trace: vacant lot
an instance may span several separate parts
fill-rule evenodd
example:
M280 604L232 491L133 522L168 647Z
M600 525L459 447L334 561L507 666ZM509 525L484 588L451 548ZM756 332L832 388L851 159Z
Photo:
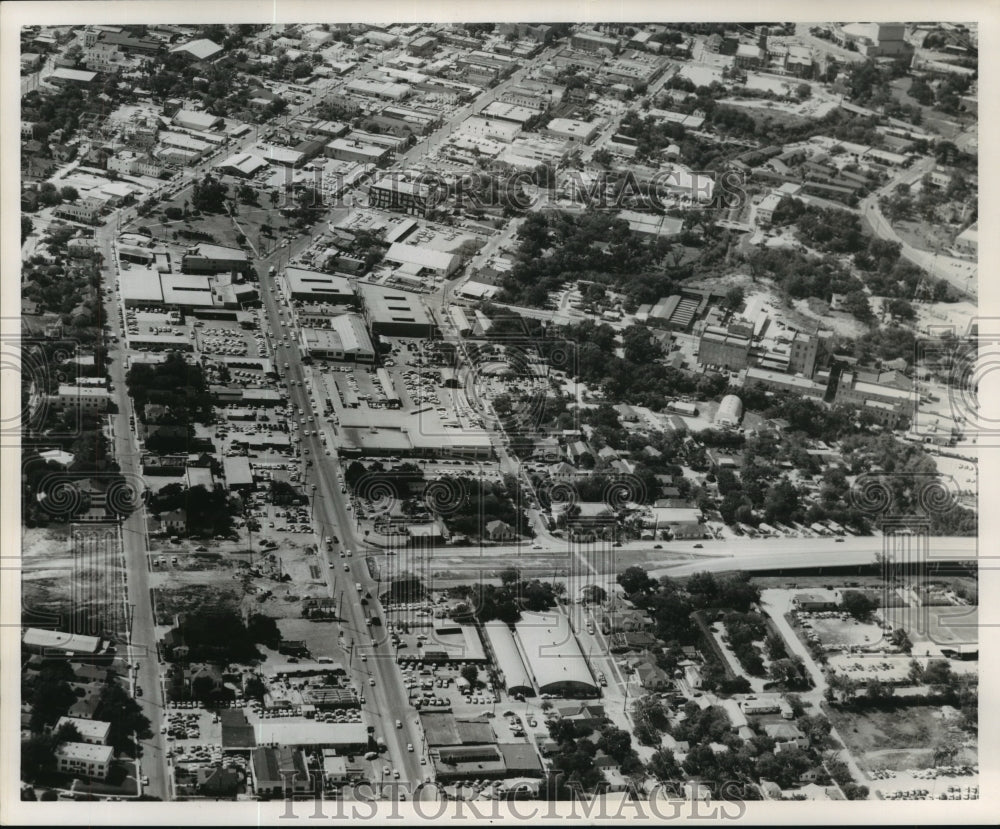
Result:
M852 712L824 706L825 712L863 769L884 768L899 770L911 768L926 768L934 766L934 750L946 744L959 744L967 738L952 719L944 717L941 709L931 706L915 706L895 711L877 711ZM961 749L955 763L976 762L975 750Z

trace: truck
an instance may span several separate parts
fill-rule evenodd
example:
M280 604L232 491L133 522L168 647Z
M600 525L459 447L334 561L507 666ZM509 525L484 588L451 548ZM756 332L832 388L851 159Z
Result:
M276 275L276 269L273 265L269 267L268 275L272 277Z

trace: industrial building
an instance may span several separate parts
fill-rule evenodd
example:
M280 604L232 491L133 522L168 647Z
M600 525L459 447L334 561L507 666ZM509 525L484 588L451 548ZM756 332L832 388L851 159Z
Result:
M426 273L436 276L448 277L457 270L462 261L458 255L440 251L427 247L397 242L392 244L385 255L385 260L391 263L396 263L404 271L415 276Z

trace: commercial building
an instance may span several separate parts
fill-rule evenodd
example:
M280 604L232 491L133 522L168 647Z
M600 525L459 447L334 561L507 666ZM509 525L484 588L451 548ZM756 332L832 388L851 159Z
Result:
M219 162L215 167L226 174L244 178L251 178L262 169L267 168L267 161L259 155L243 152L233 154Z
M106 745L98 745L82 742L67 742L60 746L55 753L57 764L57 770L62 773L94 780L103 780L107 778L113 758L113 751L111 747Z
M296 267L288 267L284 273L285 283L291 299L306 302L319 302L353 306L357 305L357 295L350 281L344 276L329 274Z
M54 215L84 223L93 224L97 222L105 206L103 200L89 197L75 203L64 203L55 207L53 211Z
M365 164L384 165L391 159L393 152L390 148L365 142L347 137L334 139L325 146L324 153L327 157L342 161L346 161Z
M705 366L714 366L728 370L737 370L746 368L749 363L751 340L749 335L719 326L707 326L699 340L697 359L699 364Z
M477 116L470 116L460 125L460 131L466 134L495 140L505 143L509 143L521 133L522 129L521 124L508 120L494 119Z
M845 405L857 408L874 416L879 423L888 428L895 428L901 419L912 419L915 406L915 394L909 383L904 389L892 384L883 375L896 375L896 372L884 372L880 375L866 375L860 372L843 372L840 377L833 400L834 405Z
M494 100L479 112L480 116L489 119L496 119L513 122L522 126L539 116L539 108L525 106L507 102Z
M252 753L250 767L252 784L258 796L269 797L282 797L288 789L294 794L305 794L312 791L311 779L303 751L284 745L275 748L269 747L256 748Z
M440 251L427 247L397 242L390 246L385 256L386 261L397 264L407 272L415 276L424 273L446 277L451 275L461 265L461 258L457 255Z
M349 92L361 96L379 98L388 100L399 101L405 99L411 93L411 87L407 84L401 84L382 81L376 81L362 78L349 81L345 88Z
M741 376L743 384L749 387L756 386L775 391L791 392L809 397L818 400L823 400L827 389L826 384L817 382L803 377L757 368L747 368Z
M28 650L45 655L56 655L93 656L100 652L102 644L101 638L58 631L33 628L28 628L23 635L22 644Z
M251 267L248 255L242 250L210 244L200 244L188 250L182 258L182 271L187 274L212 274L229 273L234 274L241 273L246 275L250 272Z
M192 130L211 130L222 126L223 122L222 118L209 113L191 110L181 109L172 117L171 122L174 126Z
M174 47L169 51L186 56L196 62L208 62L219 56L223 52L223 47L208 39L198 39Z
M572 35L570 39L570 44L573 49L589 52L596 52L601 50L605 50L613 55L618 53L621 44L617 38L609 37L593 31L582 31Z
M58 66L46 80L50 83L60 86L90 86L95 80L97 76L97 72L72 69Z
M437 330L437 326L421 303L418 295L379 285L360 284L365 311L365 317L373 334L387 336L429 338L434 336Z
M223 475L226 481L227 488L231 490L249 490L253 488L254 482L249 460L246 456L223 457Z
M302 328L300 336L303 348L310 356L322 359L369 364L373 363L375 358L375 350L362 318L356 314L341 314L330 318L330 328Z
M566 118L553 118L540 133L575 143L589 144L599 132L601 122L596 120L589 122Z
M369 187L369 200L370 206L387 210L400 211L415 215L425 215L430 205L430 199L431 191L429 185L419 182L414 182L403 180L394 175L387 175Z
M503 686L509 695L521 694L532 697L535 693L531 679L511 630L505 622L494 620L484 624L483 628L488 646L492 655L494 665L498 669Z
M846 47L851 43L861 55L871 58L908 56L913 54L914 48L905 38L905 27L903 23L887 22L871 22L867 23L851 23L833 27L833 39L840 45Z
M515 625L517 640L540 693L572 698L598 696L598 688L566 616L559 613L522 613L521 621Z

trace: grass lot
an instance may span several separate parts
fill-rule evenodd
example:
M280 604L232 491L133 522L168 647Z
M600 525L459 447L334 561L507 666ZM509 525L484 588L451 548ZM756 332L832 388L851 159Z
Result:
M861 712L842 710L823 705L825 712L863 769L888 768L897 770L932 767L935 748L950 742L961 742L963 734L941 715L941 709L933 706L915 706L895 711L872 710ZM975 762L974 752L962 749L956 762Z

